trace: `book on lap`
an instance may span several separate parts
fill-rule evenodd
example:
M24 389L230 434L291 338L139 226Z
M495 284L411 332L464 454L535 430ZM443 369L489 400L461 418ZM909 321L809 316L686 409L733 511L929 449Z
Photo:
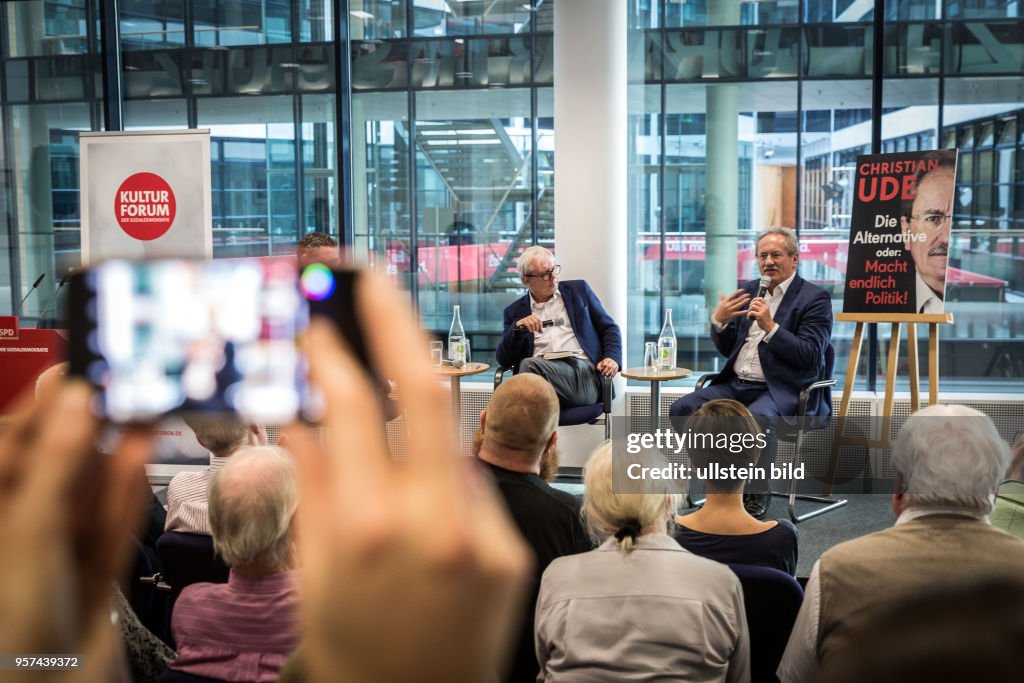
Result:
M577 357L578 354L572 351L553 351L549 352L545 352L542 357L546 360L554 360Z

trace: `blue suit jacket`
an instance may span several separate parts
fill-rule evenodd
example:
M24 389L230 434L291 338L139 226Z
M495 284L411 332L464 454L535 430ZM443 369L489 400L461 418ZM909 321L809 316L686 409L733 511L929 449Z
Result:
M796 413L800 390L804 385L822 378L826 371L826 348L830 343L833 320L831 302L828 292L796 275L773 317L779 328L769 342L758 344L758 354L770 394L784 416L792 416ZM730 321L720 333L715 331L712 324L712 339L720 353L728 357L725 367L711 384L724 383L735 377L734 365L738 354L754 321L744 315ZM813 392L809 399L807 409L809 416L827 416L831 410L830 392ZM756 296L760 280L752 280L742 287L743 292Z
M596 295L584 280L559 281L559 287L568 316L568 321L578 341L586 354L595 365L604 358L611 358L621 367L622 343L620 329L604 309ZM504 331L496 352L497 360L501 365L511 367L518 371L519 362L534 355L534 333L516 330L515 322L532 314L529 293L506 307L504 311Z

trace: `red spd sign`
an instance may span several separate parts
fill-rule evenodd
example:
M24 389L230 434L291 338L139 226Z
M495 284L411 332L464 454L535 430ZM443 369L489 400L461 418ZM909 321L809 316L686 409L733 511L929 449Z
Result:
M0 340L16 340L19 338L18 323L18 316L0 316Z
M176 211L175 197L170 185L161 177L151 172L140 172L130 176L122 182L115 195L114 214L121 228L130 236L139 240L148 241L156 239L164 235L172 225Z

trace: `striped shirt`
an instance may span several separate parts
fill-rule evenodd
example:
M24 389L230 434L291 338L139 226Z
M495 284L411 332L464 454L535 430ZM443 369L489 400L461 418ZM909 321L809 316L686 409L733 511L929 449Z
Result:
M258 578L240 577L232 570L227 584L198 583L186 587L175 604L172 619L172 631L179 654L169 668L197 675L228 681L276 681L285 661L298 643L298 576L296 570Z
M167 492L167 514L164 531L208 535L212 535L208 513L208 488L213 475L227 463L228 458L211 455L209 469L201 471L178 472L170 481Z

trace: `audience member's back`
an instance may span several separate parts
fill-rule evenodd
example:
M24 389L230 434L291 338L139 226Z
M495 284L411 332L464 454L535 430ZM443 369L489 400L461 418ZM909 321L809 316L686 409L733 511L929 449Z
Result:
M910 681L926 681L930 683L965 683L969 681L994 681L1005 682L1021 679L1020 647L1024 640L1024 582L1002 579L971 583L945 590L930 590L895 603L857 634L857 647L843 653L831 662L818 679L823 683L902 683Z
M825 552L812 570L800 615L778 672L783 681L815 681L819 667L830 666L836 658L853 656L860 649L859 634L871 628L890 606L926 590L954 590L967 583L998 576L1020 577L1024 565L1024 541L993 527L985 517L991 511L993 494L1009 460L1009 450L988 417L964 406L938 405L921 410L905 422L893 451L892 463L897 477L892 506L898 517L893 527L840 544Z
M534 647L533 628L534 607L542 573L551 561L561 556L588 551L592 546L580 520L580 504L572 494L551 487L540 475L543 470L551 470L556 460L558 399L549 384L537 375L523 374L506 381L497 389L483 414L475 442L476 455L494 479L513 519L536 556L536 567L533 587L528 597L527 613L507 681L534 681L538 670Z
M685 516L677 516L673 537L685 548L698 555L723 563L767 566L794 575L796 570L798 536L795 526L787 519L764 522L756 519L745 510L743 502L744 479L717 478L704 480L707 497L702 509ZM744 448L722 449L703 446L703 442L687 450L696 472L707 472L709 465L717 465L727 472L731 466L746 468L757 464L760 452L755 440L762 434L757 423L746 406L734 400L720 399L707 402L687 419L687 429L696 434L729 435L741 434L749 446Z
M726 566L694 555L679 546L665 531L679 497L667 493L623 494L613 493L611 444L606 443L596 450L586 466L584 513L589 528L607 539L594 551L556 559L545 571L536 610L536 645L542 680L554 683L562 681L606 682L672 680L676 681L750 681L749 643L742 591L738 578Z
M171 668L197 675L232 681L275 681L284 662L298 641L297 590L291 527L298 500L295 468L288 453L275 447L242 448L214 478L210 488L210 517L215 549L231 568L228 584L196 583L184 589L174 607L172 631L179 653Z

